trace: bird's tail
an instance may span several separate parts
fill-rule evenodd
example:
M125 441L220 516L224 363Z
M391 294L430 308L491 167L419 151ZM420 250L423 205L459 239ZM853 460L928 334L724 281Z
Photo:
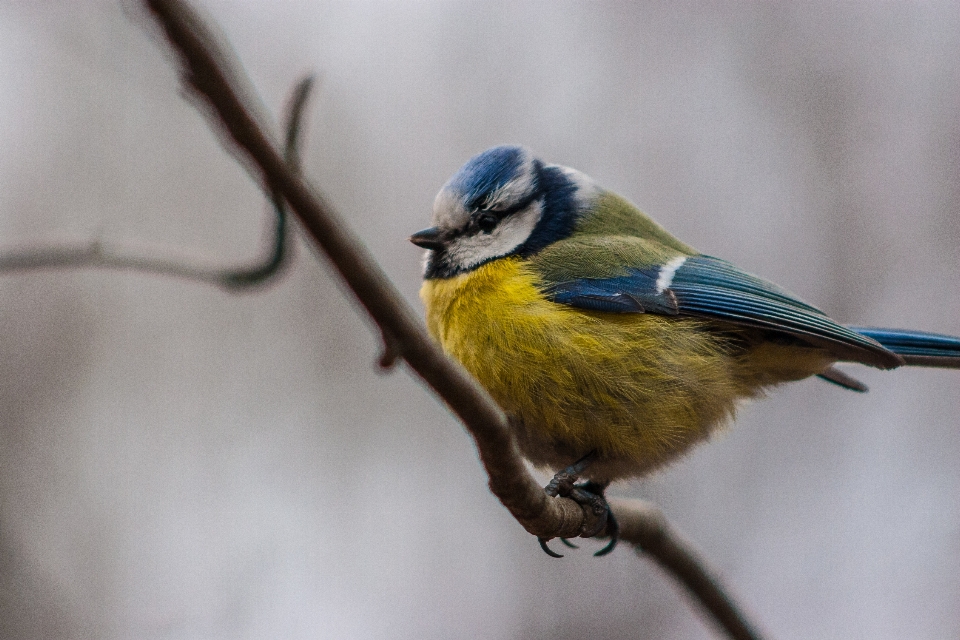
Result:
M960 368L960 337L916 331L882 328L849 326L849 329L875 340L888 349L904 358L906 365L951 368Z

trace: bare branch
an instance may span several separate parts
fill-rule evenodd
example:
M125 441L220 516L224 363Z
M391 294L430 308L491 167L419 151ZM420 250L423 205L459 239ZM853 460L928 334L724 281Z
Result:
M542 538L575 537L594 526L596 516L566 498L549 498L528 472L518 450L504 413L481 387L456 363L444 355L426 333L421 323L364 246L330 206L285 160L255 116L253 109L242 101L230 79L240 77L239 66L230 59L192 8L181 0L144 0L180 56L184 80L220 119L210 124L218 131L225 129L239 149L233 149L271 192L282 194L323 253L383 333L386 348L382 362L389 364L398 357L404 359L460 419L473 438L489 478L490 489L528 532ZM760 638L742 614L685 544L679 541L658 510L617 499L611 503L622 528L621 538L644 550L688 587L731 638L741 639Z
M250 266L227 269L193 264L177 259L143 255L129 247L110 246L98 239L85 244L46 245L41 247L17 249L0 254L0 272L53 268L71 268L88 267L138 271L187 279L219 286L232 290L239 290L263 284L279 273L289 254L286 203L280 193L272 193L271 198L274 214L274 224L269 251L265 258ZM300 81L295 87L287 107L285 157L291 170L299 170L300 163L299 150L302 128L302 117L313 82L313 76L308 76Z
M128 255L106 246L101 241L94 241L84 245L49 246L38 248L17 250L0 255L0 272L48 268L95 267L137 270L163 274L216 284L220 284L221 272L170 260L133 255Z
M290 245L288 237L286 202L281 194L275 190L271 190L270 197L275 215L275 223L271 253L261 265L244 270L237 270L223 274L221 281L222 285L234 288L245 288L263 283L278 273L288 256ZM299 81L295 87L287 107L285 147L284 156L290 169L299 173L301 164L300 145L302 126L302 117L314 83L314 76L308 75Z
M611 498L610 503L621 525L620 540L630 542L636 551L647 555L685 587L730 637L739 640L750 640L760 638L761 634L746 618L724 589L713 571L708 570L708 564L677 529L671 525L657 506L645 501Z

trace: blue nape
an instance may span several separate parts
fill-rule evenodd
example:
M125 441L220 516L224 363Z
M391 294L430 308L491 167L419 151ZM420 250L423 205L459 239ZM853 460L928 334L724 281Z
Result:
M582 213L579 208L579 201L576 196L578 188L576 183L566 175L559 166L544 166L540 161L536 161L537 177L537 192L543 194L541 218L525 243L518 247L515 253L521 256L533 255L553 243L571 236L574 232Z

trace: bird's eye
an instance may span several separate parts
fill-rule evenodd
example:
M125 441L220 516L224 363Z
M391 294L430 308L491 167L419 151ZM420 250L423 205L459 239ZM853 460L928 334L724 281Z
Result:
M491 212L487 211L479 214L476 219L476 223L480 230L486 233L491 232L496 226L499 220L497 216Z

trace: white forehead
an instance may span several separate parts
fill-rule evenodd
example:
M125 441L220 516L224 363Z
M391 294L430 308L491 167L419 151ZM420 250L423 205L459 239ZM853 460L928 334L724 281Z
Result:
M437 194L434 202L432 222L434 226L443 229L455 229L463 227L467 222L469 218L469 213L466 209L460 195L445 187Z

